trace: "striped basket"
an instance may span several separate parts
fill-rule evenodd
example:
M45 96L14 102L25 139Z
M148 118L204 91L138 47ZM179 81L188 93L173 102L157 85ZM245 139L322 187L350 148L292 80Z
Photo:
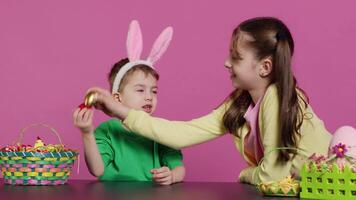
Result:
M75 151L53 152L44 153L38 152L24 152L20 151L16 152L4 152L0 151L0 163L1 169L4 179L4 184L19 185L60 185L66 183L70 175L72 167L79 153ZM49 128L58 138L61 144L63 144L56 130L50 126L45 124L32 124L26 127L21 131L19 140L18 144L22 143L23 134L27 128L37 126L43 126Z

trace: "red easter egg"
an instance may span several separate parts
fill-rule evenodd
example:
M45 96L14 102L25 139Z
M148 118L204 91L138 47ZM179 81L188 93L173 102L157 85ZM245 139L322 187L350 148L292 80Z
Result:
M91 107L92 106L87 106L83 103L78 106L80 109L81 110L85 108L86 108L90 109Z

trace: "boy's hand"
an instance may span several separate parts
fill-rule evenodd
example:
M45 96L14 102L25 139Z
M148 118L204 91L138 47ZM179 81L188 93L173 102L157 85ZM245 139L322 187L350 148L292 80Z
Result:
M130 109L125 106L114 98L110 92L104 89L97 87L93 87L88 90L88 93L91 92L97 93L96 94L93 101L95 108L101 110L108 115L112 117L116 117L120 119L125 119Z
M153 175L152 178L155 183L162 185L169 185L173 183L174 183L174 179L172 171L167 167L162 167L157 169L153 169L150 171Z
M93 111L92 109L84 108L78 108L74 111L73 116L73 121L74 125L80 129L83 134L86 134L91 133L94 131L93 120Z

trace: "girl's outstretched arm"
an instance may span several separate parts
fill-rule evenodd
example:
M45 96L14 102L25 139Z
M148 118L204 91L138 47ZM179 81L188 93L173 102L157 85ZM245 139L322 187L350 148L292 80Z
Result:
M125 125L127 127L134 132L157 142L175 149L179 149L201 143L208 141L223 135L226 132L222 122L222 118L225 112L226 108L226 104L224 104L217 109L213 110L210 114L190 121L172 121L161 118L153 117L142 111L130 110L126 118L123 122Z
M100 88L92 88L87 92L97 92L98 94L95 99L96 108L103 110L106 114L122 119L125 126L134 132L157 142L175 149L179 149L185 147L190 146L208 141L223 135L226 131L223 125L222 118L230 103L223 103L218 109L214 110L208 115L189 121L171 121L164 119L151 116L145 112L132 109L131 110L114 99L108 91Z

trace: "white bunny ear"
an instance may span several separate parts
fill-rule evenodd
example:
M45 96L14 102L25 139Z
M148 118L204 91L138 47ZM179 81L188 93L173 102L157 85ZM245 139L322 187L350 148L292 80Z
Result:
M168 47L173 35L173 28L171 27L167 27L166 29L162 31L162 32L156 40L147 59L147 61L151 62L152 64L156 62L164 53Z
M127 37L127 52L128 58L130 62L136 61L140 59L141 54L143 47L143 43L141 30L138 21L134 20L133 20L130 24Z

